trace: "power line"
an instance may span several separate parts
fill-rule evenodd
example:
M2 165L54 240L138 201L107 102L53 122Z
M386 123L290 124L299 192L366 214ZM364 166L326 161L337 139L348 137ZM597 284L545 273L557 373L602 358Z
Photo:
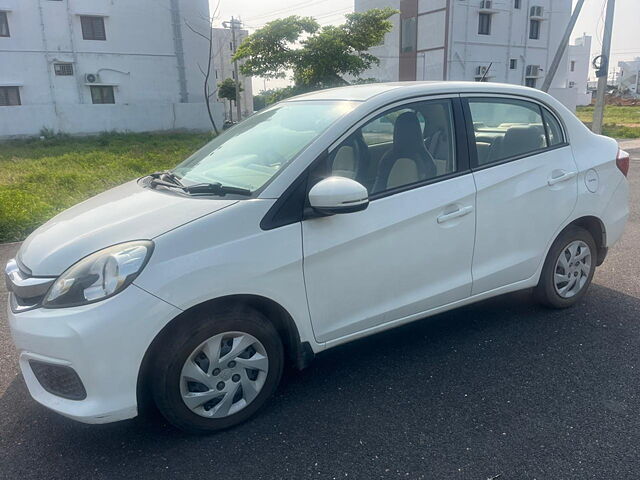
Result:
M323 3L330 0L316 0L311 2L307 1L306 2L302 2L273 10L273 11L254 16L249 18L250 21L257 20L262 21L266 18L280 15L280 14L289 12L293 9L297 8L301 8L303 9Z

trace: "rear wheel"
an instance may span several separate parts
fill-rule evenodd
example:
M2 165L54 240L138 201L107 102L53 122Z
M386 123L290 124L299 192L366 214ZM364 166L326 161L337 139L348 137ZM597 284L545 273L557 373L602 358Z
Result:
M264 404L276 389L282 373L283 361L283 348L279 335L271 323L259 312L245 308L210 314L201 314L192 319L183 319L173 332L163 342L153 368L152 389L154 400L162 414L175 426L191 433L206 433L231 427L249 418Z
M576 226L570 226L561 233L552 246L545 261L540 280L535 292L538 300L549 307L558 308L567 308L579 301L586 293L594 275L597 259L597 248L592 236L587 230Z

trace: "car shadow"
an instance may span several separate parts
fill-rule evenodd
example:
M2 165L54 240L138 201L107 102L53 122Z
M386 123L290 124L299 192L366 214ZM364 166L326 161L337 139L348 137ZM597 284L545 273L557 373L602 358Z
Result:
M591 455L590 435L605 436L620 456L633 446L618 435L623 428L640 428L637 372L640 367L640 299L594 284L589 293L576 307L566 310L549 310L534 304L528 291L497 297L334 348L319 355L306 371L288 371L274 399L253 419L230 430L203 437L186 435L167 424L156 411L130 421L104 425L84 425L56 415L31 400L21 377L16 377L0 399L0 463L8 476L52 476L54 472L79 472L108 478L178 474L182 465L209 466L211 475L233 470L236 474L261 478L268 469L290 468L291 479L318 471L329 474L342 468L358 476L379 459L391 458L414 474L430 463L430 472L435 473L434 454L447 466L460 465L464 472L488 476L492 471L537 471L527 462L532 444L550 457L558 448L582 448L582 454ZM573 459L565 456L554 460L567 467ZM564 436L567 425L571 425L572 437ZM608 450L600 448L599 458L604 459Z

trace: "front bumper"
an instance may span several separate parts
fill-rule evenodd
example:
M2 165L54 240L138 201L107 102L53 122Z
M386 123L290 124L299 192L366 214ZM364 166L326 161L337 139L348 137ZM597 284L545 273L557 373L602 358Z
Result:
M43 405L63 415L85 423L106 423L131 418L137 415L137 388L138 374L144 355L152 341L162 328L182 311L135 286L131 285L121 293L104 301L84 306L58 309L39 308L21 313L15 313L8 309L9 324L14 342L19 352L21 369L30 393L34 399ZM38 381L30 365L30 360L71 367L78 375L86 391L86 398L79 400L66 399L46 391Z

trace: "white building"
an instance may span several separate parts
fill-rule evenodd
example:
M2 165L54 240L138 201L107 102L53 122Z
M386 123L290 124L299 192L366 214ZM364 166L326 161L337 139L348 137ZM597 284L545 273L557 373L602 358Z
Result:
M203 77L196 64L206 65L208 43L188 28L187 23L195 29L206 34L208 27L208 0L0 0L0 136L35 135L45 128L56 132L89 133L114 130L123 131L147 131L184 128L202 130L211 128L204 102ZM222 125L223 110L216 102L215 118Z
M575 39L575 43L568 47L567 83L568 89L575 89L576 105L587 105L591 104L593 95L588 85L589 74L591 65L591 45L592 37L585 35Z
M213 28L213 40L214 44L213 53L213 65L215 85L211 85L214 89L221 82L228 78L235 79L235 73L232 60L233 50L232 34L231 29L225 28ZM240 82L243 89L240 94L242 114L243 118L253 113L253 104L252 77L246 77L239 72ZM226 120L236 120L236 112L235 105L231 106L228 101L217 100L223 104ZM248 35L248 30L236 29L236 42L238 46Z
M628 94L636 97L640 97L640 57L636 57L636 59L632 61L622 61L618 63L619 71L617 82L619 91L624 94Z
M381 59L381 64L362 75L384 81L407 80L481 80L541 87L548 67L552 61L571 14L572 0L355 0L355 12L388 6L399 9L401 14L391 18L395 28L385 36L384 44L371 49L371 53ZM567 52L554 79L550 92L573 109L577 102L577 89L569 89ZM588 55L585 62L588 70Z

